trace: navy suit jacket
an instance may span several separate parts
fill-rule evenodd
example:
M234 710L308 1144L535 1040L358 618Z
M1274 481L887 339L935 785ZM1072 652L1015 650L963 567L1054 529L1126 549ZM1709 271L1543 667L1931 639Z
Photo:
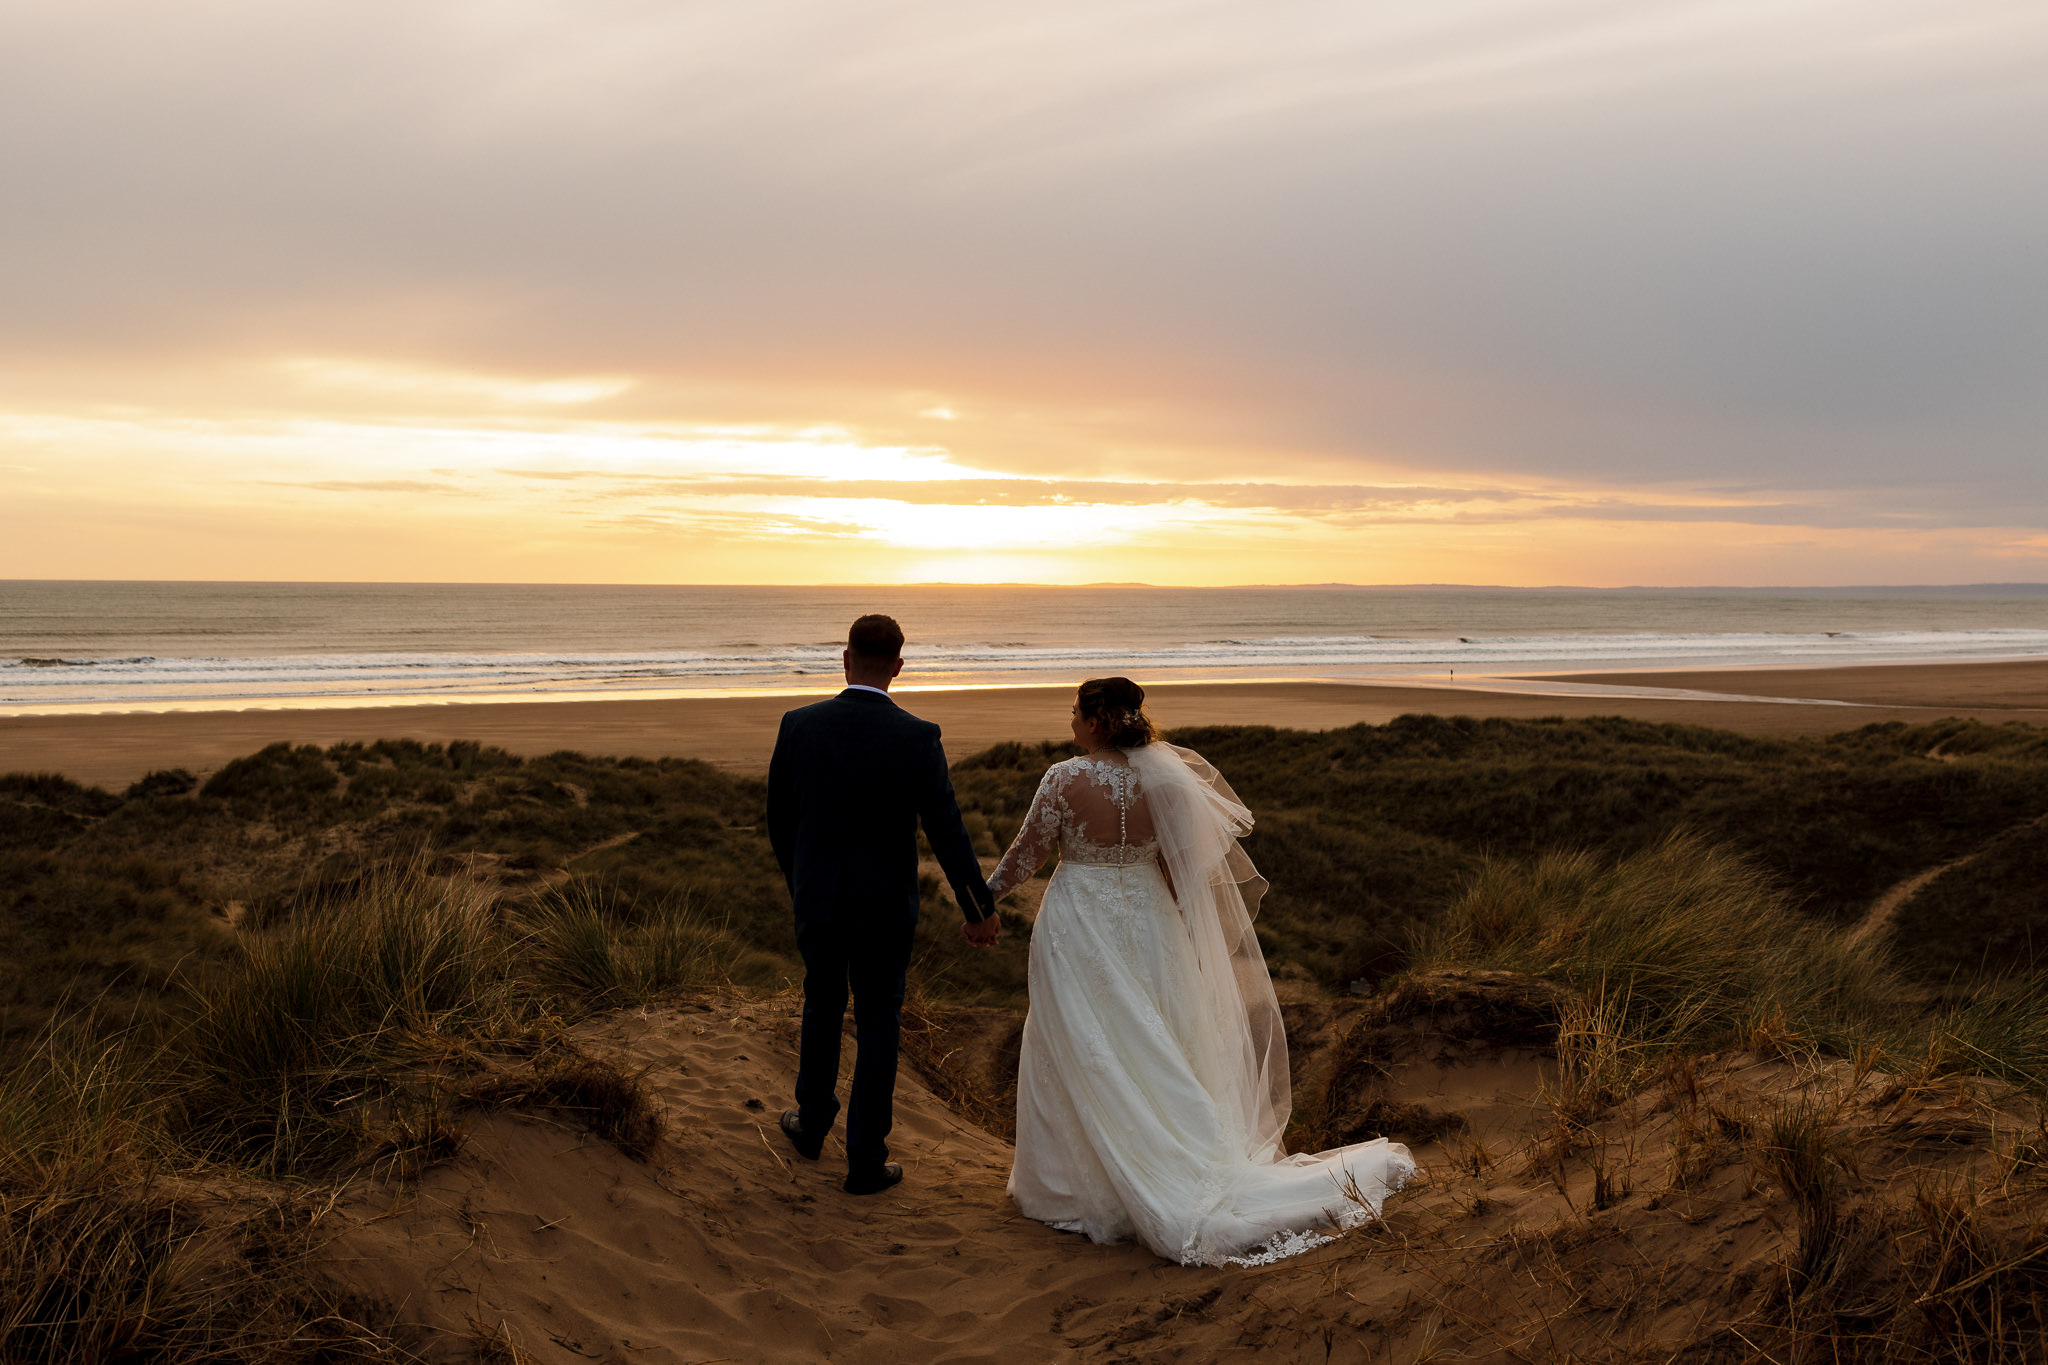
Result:
M768 818L771 841L791 894L798 924L870 924L879 929L916 923L919 909L916 832L919 821L967 919L978 922L996 911L959 810L936 724L909 715L885 695L849 688L836 697L784 714L769 771Z

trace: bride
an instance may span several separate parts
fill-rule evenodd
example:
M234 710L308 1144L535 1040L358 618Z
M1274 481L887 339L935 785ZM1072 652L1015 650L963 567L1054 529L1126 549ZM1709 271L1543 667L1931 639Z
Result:
M1195 752L1158 741L1142 706L1144 690L1124 677L1083 682L1072 716L1075 738L1088 752L1047 770L1020 831L988 883L998 899L1029 879L1057 848L1061 856L1033 929L1017 1098L1017 1136L1009 1192L1026 1216L1106 1243L1134 1236L1161 1255L1185 1264L1263 1263L1322 1244L1330 1232L1367 1220L1417 1169L1405 1148L1381 1139L1320 1154L1283 1156L1281 1142L1290 1107L1290 1083L1281 1013L1251 922L1266 886L1237 842L1253 821L1219 773Z

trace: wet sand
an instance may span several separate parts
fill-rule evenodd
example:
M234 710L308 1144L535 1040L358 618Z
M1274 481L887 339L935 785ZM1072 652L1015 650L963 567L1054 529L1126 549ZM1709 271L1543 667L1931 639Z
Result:
M323 745L342 741L408 738L434 743L466 738L529 756L565 749L601 754L699 758L736 771L764 772L781 713L812 698L765 696L707 698L491 703L0 717L0 772L52 772L117 789L156 768L183 767L202 774L278 740ZM1649 721L1705 725L1772 737L1827 733L1887 720L1920 722L1948 715L2048 724L2048 661L1788 670L1732 670L1559 676L1547 681L1803 699L1781 703L1653 696L1564 696L1485 691L1478 680L1457 687L1290 682L1161 684L1152 690L1151 710L1166 728L1222 724L1262 724L1312 730L1386 721L1404 713L1515 717L1621 715ZM904 706L944 726L948 752L957 758L1001 742L1064 738L1071 691L1062 686L898 693Z

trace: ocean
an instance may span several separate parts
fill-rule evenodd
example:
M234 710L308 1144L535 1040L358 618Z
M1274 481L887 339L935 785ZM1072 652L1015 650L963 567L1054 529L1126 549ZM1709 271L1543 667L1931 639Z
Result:
M1509 589L1474 587L1311 587L1191 589L1114 586L756 587L0 581L0 711L9 714L488 699L822 691L837 685L845 625L866 610L895 614L909 635L903 686L1067 684L1089 676L1120 672L1144 681L1273 679L1394 680L1620 669L1921 662L2048 657L2048 585L1814 589Z

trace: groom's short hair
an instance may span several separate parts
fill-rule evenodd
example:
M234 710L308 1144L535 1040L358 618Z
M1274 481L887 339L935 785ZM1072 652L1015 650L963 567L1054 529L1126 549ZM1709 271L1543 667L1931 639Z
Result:
M858 618L849 629L848 646L853 653L869 659L892 661L901 657L904 635L898 623L890 616L879 614L868 614Z

